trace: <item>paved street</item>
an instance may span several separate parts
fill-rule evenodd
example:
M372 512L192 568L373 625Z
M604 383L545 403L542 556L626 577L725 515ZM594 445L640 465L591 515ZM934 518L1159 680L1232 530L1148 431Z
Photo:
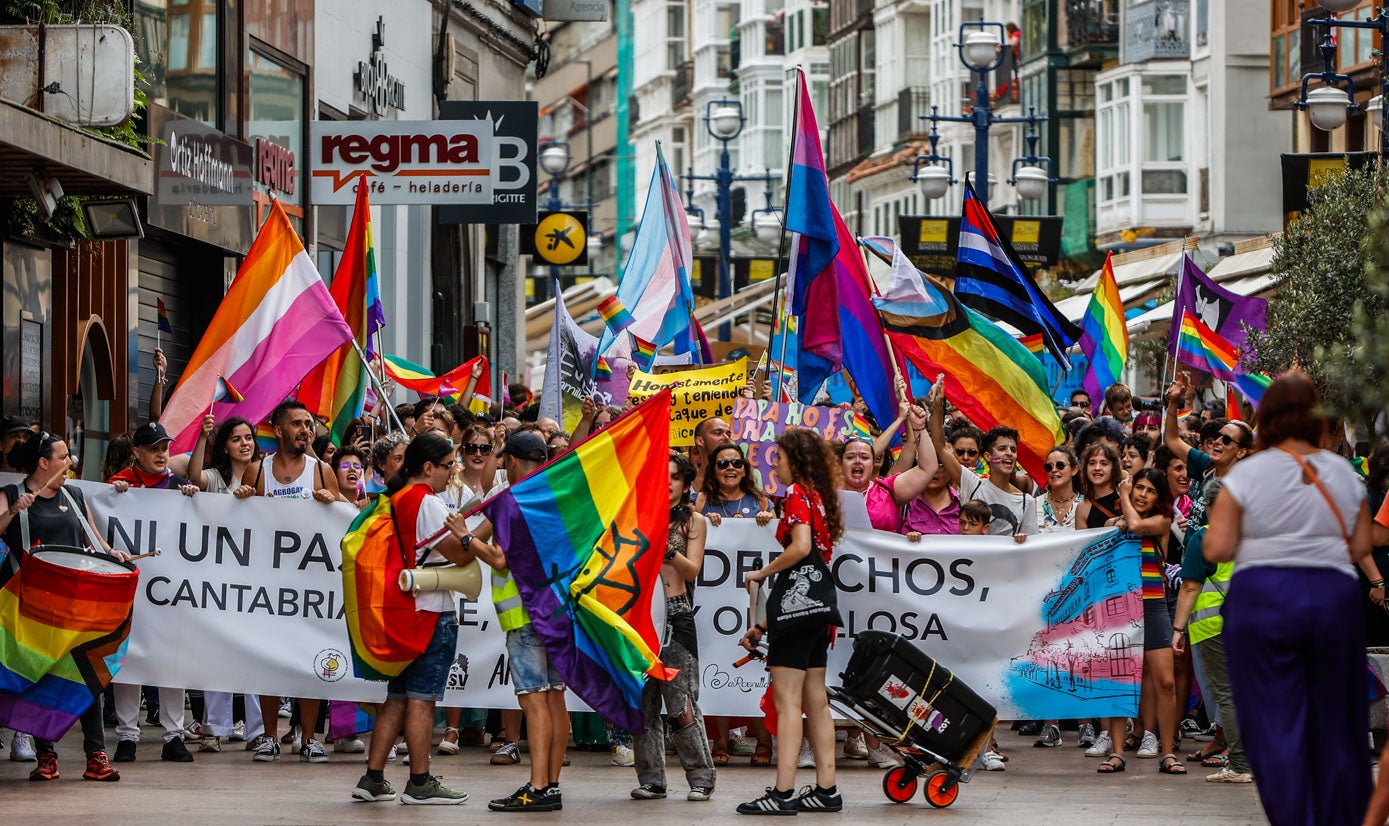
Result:
M683 778L672 777L672 799L638 803L627 796L635 781L633 770L611 767L607 753L573 752L573 766L564 771L565 808L562 813L507 816L486 811L486 800L512 791L527 778L527 766L491 767L484 749L470 748L453 757L436 757L432 771L443 776L445 784L468 791L473 798L460 807L406 807L396 803L367 804L350 802L348 794L364 768L361 755L334 755L329 765L310 765L287 755L278 765L257 764L235 743L220 754L198 755L194 765L161 763L154 729L146 728L138 763L120 765L122 782L101 785L81 780L80 740L72 735L60 746L62 779L44 784L26 781L31 765L0 761L0 811L6 824L102 822L156 824L220 824L477 823L509 818L525 822L622 823L645 817L672 823L736 823L747 826L747 819L733 813L735 803L757 795L772 779L772 770L735 765L720 771L716 796L710 803L685 802ZM1067 746L1052 750L1032 749L1029 740L1004 730L999 741L1012 758L1006 773L978 774L949 810L930 810L919 794L911 804L888 803L881 790L883 771L868 769L861 761L841 761L840 785L848 804L842 815L825 815L816 822L885 824L1064 824L1070 826L1097 824L1263 824L1254 787L1206 784L1201 778L1208 770L1195 769L1187 778L1160 775L1155 760L1130 759L1128 772L1114 777L1098 776L1069 733ZM387 776L399 791L409 769L397 763L387 767ZM801 782L811 782L810 770L801 771Z

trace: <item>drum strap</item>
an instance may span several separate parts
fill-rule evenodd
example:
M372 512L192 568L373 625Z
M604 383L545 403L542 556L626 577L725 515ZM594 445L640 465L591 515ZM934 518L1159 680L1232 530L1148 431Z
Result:
M89 524L86 513L79 508L76 502L65 488L59 487L59 494L64 497L79 519L90 545L90 550L98 551L103 547L99 539ZM26 509L19 512L21 539L26 553L33 546L30 537L28 510ZM13 559L11 563L17 567L18 559Z

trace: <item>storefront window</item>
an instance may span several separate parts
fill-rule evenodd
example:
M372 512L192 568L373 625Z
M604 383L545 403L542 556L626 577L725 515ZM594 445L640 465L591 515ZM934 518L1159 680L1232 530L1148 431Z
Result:
M218 120L218 70L220 51L218 12L222 0L132 0L133 36L145 89L151 102L164 105L188 117L213 126Z
M248 52L246 66L248 97L247 140L254 146L253 173L258 214L261 219L272 195L279 198L301 233L306 182L300 180L304 157L303 150L305 122L305 75L298 70L281 64L253 49Z

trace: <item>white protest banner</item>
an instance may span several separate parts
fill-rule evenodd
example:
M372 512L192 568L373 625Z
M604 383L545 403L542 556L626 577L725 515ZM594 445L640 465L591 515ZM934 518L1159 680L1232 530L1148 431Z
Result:
M853 635L867 628L902 633L996 706L1002 719L1049 719L1136 715L1142 653L1138 544L1111 529L1036 535L1020 545L1005 537L928 537L914 544L895 534L851 527L836 548L831 567L840 587L840 608L845 624L830 655L829 681L836 684L851 651ZM355 512L349 506L302 501L139 490L117 493L109 485L75 482L85 492L103 533L116 547L142 553L161 547L163 555L139 560L140 578L128 655L117 682L289 696L381 701L385 685L354 678L343 609L339 543ZM749 602L741 579L780 551L772 525L759 527L751 519L729 519L709 532L705 562L694 591L702 679L701 706L706 715L754 716L767 685L767 670L756 662L735 670ZM480 708L515 708L503 641L488 593L480 601L460 600L458 658L450 672L446 705Z

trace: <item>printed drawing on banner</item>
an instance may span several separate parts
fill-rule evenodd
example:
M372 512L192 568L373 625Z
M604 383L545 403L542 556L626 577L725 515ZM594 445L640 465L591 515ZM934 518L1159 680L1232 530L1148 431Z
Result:
M467 686L469 661L467 655L459 653L451 664L449 670L446 685L446 690L464 690Z
M897 707L906 710L914 694L902 680L890 675L878 693Z
M350 661L340 650L329 648L321 651L314 657L314 669L317 676L325 682L334 682L346 675Z
M907 711L910 718L915 725L942 734L948 726L948 722L943 713L935 709L922 698L918 697L913 699Z
M1026 719L1049 719L1059 716L1047 710L1051 705L1076 699L1112 703L1111 716L1130 716L1137 713L1141 680L1143 629L1139 542L1134 536L1116 531L1102 535L1082 548L1073 563L1063 572L1042 603L1043 627L1033 637L1025 654L1013 657L1008 667L1006 691Z

